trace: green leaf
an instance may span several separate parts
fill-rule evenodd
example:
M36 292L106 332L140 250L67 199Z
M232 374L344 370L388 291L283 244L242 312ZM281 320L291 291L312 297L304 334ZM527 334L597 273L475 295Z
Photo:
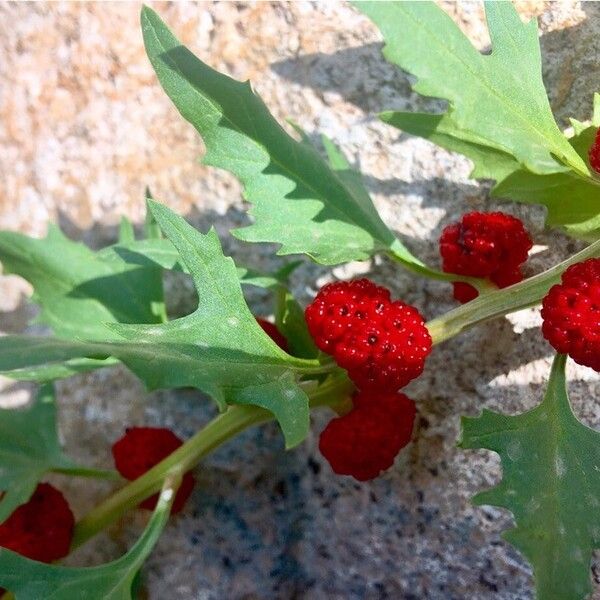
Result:
M563 227L568 234L574 237L594 241L600 237L600 181L574 176L571 172L542 175L537 175L519 168L496 184L491 195L498 197L507 197L525 203L538 203L547 207L547 225ZM596 134L597 128L593 126L584 129L569 140L575 150L583 159L587 160L587 152Z
M514 514L516 527L506 532L505 537L523 553L533 566L538 598L542 600L583 600L591 592L590 567L593 550L600 548L600 434L579 422L572 412L567 394L565 376L565 356L558 355L555 360L544 400L537 408L517 416L508 416L484 410L479 418L463 418L462 448L485 448L497 452L501 458L503 477L499 485L475 496L475 504L490 504L506 508Z
M7 409L0 409L0 491L4 492L0 504L0 522L4 521L18 506L28 501L38 484L49 471L59 471L73 474L95 476L105 476L106 472L81 467L63 454L57 437L56 411L54 391L50 384L41 388L35 400L25 408Z
M281 303L277 323L280 330L288 338L292 355L304 358L313 358L319 354L306 326L303 310L286 287L287 280L292 272L301 265L303 261L293 261L288 263L272 275L266 275L255 270L243 267L237 267L237 273L241 284L267 289L276 293L277 297L281 297ZM124 260L133 264L144 265L153 264L162 268L187 272L187 268L181 260L180 254L170 241L161 239L138 241L123 245L119 244L106 248L99 253L103 258L110 260L116 256L120 260Z
M341 150L326 136L322 134L321 139L327 155L330 167L342 181L356 202L360 204L369 204L371 200L360 173L352 168ZM395 239L388 250L389 254L408 268L426 277L450 281L450 277L446 274L428 267L410 252L400 240Z
M291 448L301 443L307 435L307 425L309 421L309 411L308 396L296 383L292 373L285 373L280 378L261 385L251 386L240 390L235 399L237 404L248 404L258 406L271 412L280 424L285 435L286 448Z
M83 342L75 340L69 340L40 336L18 335L0 336L0 372L5 373L11 371L46 365L51 366L55 364L80 358L91 358L97 360L103 360L107 358L121 346L117 344L94 342Z
M160 232L151 215L146 220L145 231L150 240L136 241L132 224L126 217L121 220L118 244L95 253L83 245L67 239L58 228L51 226L46 238L41 240L10 232L0 232L0 259L6 272L18 274L28 280L34 287L34 298L43 308L38 321L50 325L57 336L72 339L105 340L115 335L105 326L112 322L162 322L166 320L161 267L153 261L143 260L136 254L134 259L125 250L122 257L115 249L156 244L161 248ZM78 359L63 365L58 364L1 373L16 380L45 382L68 377L74 374L116 364L115 360L98 360ZM171 253L178 256L174 247L168 243Z
M29 381L41 383L51 382L60 379L68 378L75 375L93 370L117 365L120 362L112 358L101 359L76 358L65 362L61 364L56 364L44 365L36 367L17 369L9 371L0 371L0 375L19 381Z
M161 320L154 311L154 305L162 301L162 282L155 278L155 272L150 269L115 260L111 262L104 260L82 244L67 239L58 228L51 226L45 239L36 239L12 232L0 232L0 260L5 272L20 275L31 283L34 288L34 300L41 305L40 322L49 325L58 337L72 339L105 340L110 337L119 337L106 327L106 323L155 323Z
M119 237L118 235L119 243L127 243L135 241L135 235L134 228L132 222L128 218L123 216L121 219L119 229Z
M470 43L448 16L431 2L376 3L358 2L358 6L380 26L387 43L384 53L387 58L417 76L419 80L414 89L421 93L448 99L451 107L446 114L387 112L381 114L382 120L411 134L425 138L451 151L459 152L472 160L475 166L470 177L494 179L498 182L491 194L521 202L542 204L547 207L547 225L563 227L571 236L594 241L600 234L600 181L590 176L587 164L587 151L600 121L600 96L595 94L593 127L575 121L575 136L569 140L560 132L553 119L542 82L537 30L534 21L524 25L510 2L487 2L486 10L492 43L492 54L482 56ZM421 47L427 47L429 52L420 52ZM553 160L552 156L558 157L563 164Z
M381 2L361 1L354 4L375 22L385 38L384 56L389 60L415 76L417 80L412 88L418 93L448 100L450 105L448 116L459 130L469 132L487 146L510 155L532 172L541 174L559 172L567 165L584 176L590 175L586 164L573 149L558 127L552 114L542 79L541 61L536 21L523 23L511 2L486 2L486 15L492 46L491 54L483 55L471 43L449 16L434 3L421 1Z
M236 269L232 260L224 256L216 233L212 230L206 235L201 234L164 206L150 201L150 207L162 230L177 249L193 279L199 296L199 306L191 315L167 323L130 325L119 323L111 324L113 331L119 335L119 341L85 342L25 336L0 336L0 371L26 368L79 358L103 359L109 356L122 360L150 389L192 386L198 388L212 396L221 408L237 403L263 405L262 386L274 382L287 392L280 397L281 404L295 403L299 417L289 418L289 412L282 409L273 414L285 420L279 421L289 447L308 432L309 423L300 402L307 403L309 399L289 375L300 377L322 372L322 366L315 360L305 360L288 356L264 333L245 303Z
M152 239L150 240L138 240L125 244L118 244L107 247L98 252L98 256L107 261L123 262L141 267L152 267L189 273L178 252L174 245L168 239ZM300 265L302 261L292 261L271 276L247 267L237 267L237 272L241 284L273 290L283 283L292 271Z
M118 264L123 263L140 267L150 267L187 272L187 268L183 263L177 250L168 239L156 239L137 240L124 244L120 243L106 247L98 251L97 255L103 261Z
M294 365L294 360L282 351L262 330L247 306L242 293L236 268L232 260L223 256L218 238L212 229L205 237L163 205L149 201L150 208L161 229L176 248L192 276L199 298L199 306L193 314L161 326L131 325L116 324L112 327L124 337L139 344L149 343L153 349L162 346L189 348L185 353L199 356L197 374L183 374L184 381L191 376L199 386L222 403L253 403L263 407L263 396L266 382L277 382L278 389L285 389L287 393L279 395L279 403L288 405L293 400L298 416L292 419L289 411L271 410L280 422L288 445L293 445L305 436L308 430L308 398L296 384L290 370ZM169 366L156 363L151 367L152 373L148 373L145 358L130 357L122 360L136 372L146 372L145 380L159 376L169 381L183 376ZM273 408L273 392L269 391L271 408ZM303 403L305 412L298 410Z
M370 200L356 198L338 175L329 168L314 149L290 137L271 115L264 104L247 83L238 82L208 67L181 44L152 10L144 6L141 17L143 34L147 52L161 84L180 112L199 132L208 148L204 163L229 170L241 180L247 200L253 203L254 224L235 233L238 238L254 242L273 242L281 245L279 254L305 253L322 264L336 264L353 260L364 260L376 252L387 249L394 243L394 236L382 222Z
M277 307L275 318L277 327L286 339L292 355L308 359L317 357L319 352L308 330L304 314L304 311L287 288L280 286L277 292Z
M409 134L426 139L448 150L465 155L475 164L470 176L472 178L493 179L501 181L521 168L519 163L509 154L486 145L486 141L458 127L449 114L437 114L388 111L380 114L380 118L385 122Z
M388 112L381 115L382 120L408 133L427 139L444 148L464 155L474 162L474 168L470 177L497 180L492 192L493 197L507 198L524 203L543 204L547 209L546 221L549 226L561 227L571 236L592 241L598 238L600 233L600 183L590 178L579 177L571 171L543 174L535 174L522 167L511 155L489 147L470 133L458 129L448 114L440 115L417 113ZM587 160L587 152L597 128L586 126L568 141L583 160Z
M154 512L145 530L134 546L123 556L117 560L100 566L83 568L75 568L50 565L31 560L4 548L0 548L0 586L9 590L16 596L16 600L71 600L77 599L94 600L133 600L132 587L137 574L158 540L168 520L170 509L177 487L168 482L163 488Z
M329 166L344 184L349 193L358 204L370 204L371 200L360 173L352 168L342 151L336 146L334 142L325 135L321 135L321 141L326 152ZM456 277L431 268L411 253L408 249L399 239L395 239L387 250L387 254L407 268L423 276L444 281L455 281ZM300 126L292 122L295 130L300 134L303 145L312 146L312 142ZM468 278L470 283L478 289L482 290L482 283L474 278Z

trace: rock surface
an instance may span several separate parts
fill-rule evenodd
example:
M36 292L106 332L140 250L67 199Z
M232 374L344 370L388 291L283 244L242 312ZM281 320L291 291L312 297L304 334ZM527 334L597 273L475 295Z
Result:
M476 414L483 406L515 414L539 402L549 370L551 350L540 337L538 312L532 309L482 327L435 349L424 376L408 390L418 402L420 416L414 443L385 476L364 486L333 475L316 450L317 435L329 415L315 415L312 437L298 450L284 454L280 433L271 425L248 432L206 460L197 471L199 484L184 515L172 521L144 571L149 598L246 600L283 598L346 599L532 599L531 572L519 554L499 537L512 521L507 511L471 507L469 497L498 480L500 463L494 453L458 451L455 446L461 414ZM115 240L120 215L143 221L145 187L204 231L214 223L229 254L262 269L276 264L270 247L244 246L227 235L228 230L247 222L238 184L227 174L198 164L203 142L179 116L158 85L143 50L136 3L6 3L0 4L0 227L42 236L49 221L58 221L68 235L98 248ZM361 169L385 220L423 260L436 264L439 230L464 210L490 207L485 187L468 180L469 162L380 124L373 115L384 108L427 109L438 106L411 93L408 77L382 59L380 38L372 24L344 2L158 3L154 5L180 38L209 64L239 79L249 79L279 120L291 117L310 133L324 132L338 142ZM110 465L109 445L122 434L123 423L170 426L187 438L214 413L210 404L191 391L148 394L124 368L78 376L59 385L60 423L68 451L89 464ZM564 126L569 116L588 119L600 69L600 3L517 2L522 17L539 16L545 78L554 110ZM416 279L379 258L371 263L332 270L337 277L364 270L431 317L451 308L449 287ZM21 332L35 311L27 301L28 286L16 277L0 277L0 331ZM123 553L143 526L143 514L112 529L70 559L77 565L106 560ZM508 206L526 221L539 244L551 247L531 258L529 273L543 269L577 248L560 234L541 231L542 215L538 209ZM599 379L570 364L569 375L574 408L586 423L600 427ZM489 42L479 2L443 3L480 49ZM79 517L108 491L107 486L61 482ZM293 275L294 290L303 302L332 272L308 263ZM174 313L191 309L194 295L180 282L171 282ZM3 380L2 403L26 400L31 388ZM258 293L249 298L256 313L269 313L269 297Z

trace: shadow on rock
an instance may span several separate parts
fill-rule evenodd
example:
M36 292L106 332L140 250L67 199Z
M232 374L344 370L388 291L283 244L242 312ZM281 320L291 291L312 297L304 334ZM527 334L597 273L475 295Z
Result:
M273 71L283 78L314 89L319 94L329 91L337 92L346 100L369 114L392 109L398 110L440 112L444 110L445 101L415 95L410 86L412 77L396 66L386 62L381 52L383 43L370 43L358 47L346 48L330 54L320 53L308 54L274 63L272 67ZM598 91L597 83L600 78L600 37L598 33L600 18L600 4L593 2L582 2L581 8L587 16L584 20L572 26L542 34L540 38L543 67L543 76L553 109L561 125L567 126L569 116L584 120L590 118L593 94Z

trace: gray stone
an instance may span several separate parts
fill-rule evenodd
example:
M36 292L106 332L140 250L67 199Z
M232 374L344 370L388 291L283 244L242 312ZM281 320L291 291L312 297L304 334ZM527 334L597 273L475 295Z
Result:
M529 310L478 328L435 349L424 375L408 389L420 408L415 440L386 475L365 485L334 476L316 449L318 434L330 415L315 414L312 436L299 449L286 453L275 425L250 430L213 454L196 471L199 483L184 514L172 520L144 572L149 598L248 600L290 598L442 600L470 598L511 600L533 598L530 569L520 555L499 536L512 522L506 510L471 507L469 497L500 479L499 460L492 452L462 452L455 447L461 414L475 415L484 407L516 414L540 401L550 364L550 347L541 339L538 310ZM139 28L137 3L0 3L0 227L41 236L49 221L58 221L68 234L97 248L115 240L119 216L126 214L138 224L143 220L145 187L204 231L214 223L228 254L265 270L279 264L271 247L246 246L228 237L228 230L248 222L238 184L227 174L198 164L203 145L191 126L183 122L158 85L144 53ZM323 131L339 143L362 172L384 219L421 258L435 265L440 228L468 209L497 207L487 200L487 187L468 180L469 162L425 142L402 134L378 122L373 113L385 108L438 109L441 103L412 94L407 76L381 59L381 38L370 22L343 2L175 3L156 7L176 33L207 62L239 79L249 79L280 121L290 116L312 135ZM165 425L189 437L216 412L209 402L193 391L146 393L139 382L123 368L78 376L58 385L61 428L68 452L91 465L110 466L110 444L122 434L124 424ZM554 109L564 126L569 116L588 119L600 69L600 4L594 3L518 2L522 16L540 15L545 77ZM417 279L386 260L376 259L365 265L333 269L336 276L361 268L432 318L453 307L448 285ZM126 550L142 529L146 516L136 513L69 558L70 564L90 564L114 558ZM523 218L544 250L529 260L529 274L545 268L579 247L559 233L542 231L543 212L535 207L502 206ZM21 332L36 310L25 300L30 288L14 276L0 278L0 331ZM569 377L575 411L589 425L600 425L599 378L570 364ZM481 49L489 43L479 2L442 3ZM80 517L109 492L109 484L58 480ZM304 303L332 271L307 262L293 276L293 290ZM173 314L184 314L194 306L191 286L177 278L168 281ZM3 381L2 403L26 400L32 387ZM270 313L269 296L256 292L248 297L255 313Z

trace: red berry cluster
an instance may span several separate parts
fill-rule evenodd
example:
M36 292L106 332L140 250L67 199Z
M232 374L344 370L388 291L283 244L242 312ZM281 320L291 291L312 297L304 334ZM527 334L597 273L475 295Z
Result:
M360 481L365 481L376 477L383 471L391 467L398 452L410 442L416 411L414 402L402 393L388 392L374 396L369 392L357 392L353 397L353 409L348 414L331 420L320 436L319 449L329 462L334 472L341 475L350 475Z
M31 559L43 562L50 563L67 555L70 548L74 526L74 517L68 503L61 492L48 483L40 483L27 503L20 506L0 525L0 546L11 550Z
M522 222L513 216L499 212L488 213L472 212L464 215L459 222L451 224L443 230L439 244L445 272L468 276L488 278L500 288L506 287L522 280L521 266L526 260L532 245L532 241ZM454 284L454 297L462 303L467 302L478 296L477 290L469 284L458 282Z
M600 173L600 128L597 132L593 143L589 149L588 153L589 163L592 168L595 172Z
M575 362L592 368L600 373L600 258L594 258L571 266L563 273L561 283L553 286L543 301L542 313L543 321L542 334L558 352L571 356Z
M305 315L309 330L319 349L332 355L338 364L347 370L350 377L359 388L394 391L402 387L422 373L425 359L431 350L432 342L422 316L415 308L400 301L391 301L390 292L366 279L334 283L324 286L306 310Z
M431 352L432 341L421 314L413 307L400 301L392 301L388 290L364 279L333 283L323 287L305 312L308 328L318 348L334 357L337 363L347 370L349 376L360 390L353 398L353 408L349 413L330 422L321 435L320 449L336 473L350 475L361 481L375 477L382 471L390 467L397 453L410 441L415 413L414 402L396 391L422 373L426 357Z
M134 480L141 476L180 447L184 442L167 428L138 427L127 428L125 435L112 446L112 452L117 470L124 477L129 480ZM171 513L173 514L181 511L186 501L192 493L196 481L190 471L184 476L178 491L173 502ZM153 511L158 500L158 493L140 503L139 507Z

